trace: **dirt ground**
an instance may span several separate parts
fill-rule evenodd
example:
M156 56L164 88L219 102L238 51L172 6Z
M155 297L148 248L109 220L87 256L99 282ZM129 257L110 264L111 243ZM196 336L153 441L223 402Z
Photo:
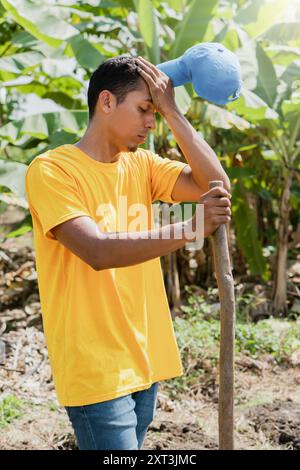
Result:
M12 239L0 247L0 266L3 276L0 287L0 401L6 396L17 396L23 404L21 415L5 427L0 427L0 449L77 449L73 431L64 409L58 405L53 385L43 334L40 327L40 308L36 286L36 276L32 251L32 243L31 234L19 238L17 246ZM235 376L235 449L269 449L300 450L300 357L289 365L278 367L269 356L258 362L247 357L238 356L236 363ZM162 382L159 387L156 416L149 428L144 444L143 449L176 449L180 450L218 449L218 379L216 371L209 371L205 381L199 377L199 383L188 392L171 399L169 391L172 380ZM7 347L5 362L1 362L1 340ZM11 246L12 251L6 251Z
M300 367L283 368L260 362L262 369L246 369L238 365L236 369L235 400L235 448L244 450L248 449L273 450L300 450L300 398L299 394L300 376ZM171 384L172 380L160 384L155 418L148 430L143 449L159 450L175 449L179 450L218 449L218 387L213 379L204 387L199 380L199 387L194 387L192 391L171 399L166 386ZM52 383L49 379L48 363L42 365L46 371L42 380L41 371L37 371L20 384L20 378L14 382L15 386L6 389L3 395L14 394L24 402L24 414L0 430L0 449L77 449L73 431L64 409L58 405Z

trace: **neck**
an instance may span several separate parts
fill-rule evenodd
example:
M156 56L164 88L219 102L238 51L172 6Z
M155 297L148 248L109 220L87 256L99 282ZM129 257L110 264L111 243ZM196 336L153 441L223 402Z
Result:
M73 144L89 156L95 160L100 162L107 163L112 163L118 160L119 158L120 149L115 145L110 142L104 129L98 126L97 130L95 124L90 124L82 138L78 142Z

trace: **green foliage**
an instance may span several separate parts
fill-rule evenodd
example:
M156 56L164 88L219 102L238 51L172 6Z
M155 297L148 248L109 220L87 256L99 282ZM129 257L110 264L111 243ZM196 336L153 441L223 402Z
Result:
M254 358L258 358L264 354L271 354L277 363L282 363L295 351L299 350L300 346L300 340L299 325L295 322L270 318L268 319L262 320L257 323L241 324L237 324L236 337L236 350L239 352L246 352Z
M28 167L22 163L17 162L1 161L0 159L0 185L6 186L13 192L18 195L25 198L25 174Z
M176 34L176 38L171 51L171 57L172 59L177 57L184 53L186 49L199 42L202 42L208 27L210 21L214 16L217 0L202 0L200 3L198 0L194 0L190 3L190 7L184 17L183 21L178 23L175 29Z
M34 137L38 139L51 141L53 134L58 131L65 131L77 135L84 128L87 123L87 111L69 111L65 110L60 112L50 112L42 114L36 114L27 117L21 120L12 121L0 129L0 136L4 137L10 142L22 142L27 141L29 137Z
M23 412L23 407L24 405L20 399L13 395L9 395L0 401L0 428L2 428L9 424L14 420L22 416Z
M137 0L137 12L138 16L139 28L141 34L144 40L147 53L149 58L152 63L157 64L160 62L160 52L159 43L157 40L157 38L159 27L158 19L150 1L151 0Z
M34 36L40 40L53 47L58 47L62 42L64 40L76 35L78 31L66 21L68 14L67 8L63 8L48 4L44 5L39 2L32 2L28 0L2 0L2 3L5 8L15 20L16 22L22 26Z
M240 98L223 108L201 100L196 96L191 83L175 89L176 102L183 114L187 114L192 125L213 147L232 180L233 196L233 225L238 246L246 259L250 274L260 276L267 281L272 273L270 261L264 254L268 246L275 246L276 229L275 224L279 218L283 176L292 170L294 176L291 187L291 221L295 230L299 222L299 179L295 177L300 172L299 61L300 53L299 2L291 0L288 7L295 10L288 24L283 19L287 9L286 0L167 0L161 3L157 0L89 1L43 2L39 0L1 0L0 5L0 159L28 164L39 153L66 143L74 143L83 133L87 123L86 89L92 72L104 59L121 54L142 55L154 63L173 59L195 44L204 41L219 41L236 53L240 61L244 83ZM12 191L11 202L24 207L22 171L17 170L12 184L11 174L0 175L0 187ZM172 138L164 125L159 125L151 141L151 150L169 148ZM38 111L31 114L23 103L30 93L37 97L40 104ZM257 208L260 204L266 206L269 223L262 234ZM10 196L0 189L0 203L2 209ZM12 233L20 234L30 229L30 224L25 224ZM55 109L50 112L43 108L49 99ZM241 159L239 167L234 166L237 154Z
M276 97L276 92L278 84L278 80L276 76L275 70L271 60L267 55L264 50L258 42L256 48L256 53L258 68L257 82L257 86L255 90L256 94L262 98L268 105L271 109L273 107Z
M247 200L247 194L245 188L240 180L236 185L235 183L234 192L235 196L232 211L236 226L237 232L237 239L238 245L245 255L247 259L252 274L261 275L264 280L268 279L266 261L263 256L262 245L259 236L256 217L254 211Z

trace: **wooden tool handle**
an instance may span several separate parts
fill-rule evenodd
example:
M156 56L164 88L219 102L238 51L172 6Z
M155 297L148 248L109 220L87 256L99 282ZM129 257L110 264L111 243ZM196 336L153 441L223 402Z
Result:
M233 408L234 386L234 345L235 323L235 310L234 285L228 247L227 234L225 225L221 224L211 236L215 270L219 293L220 303L220 321L221 325L219 367L219 448L223 450L229 450L234 449L234 412ZM223 186L223 181L211 181L209 185L210 189L217 186Z

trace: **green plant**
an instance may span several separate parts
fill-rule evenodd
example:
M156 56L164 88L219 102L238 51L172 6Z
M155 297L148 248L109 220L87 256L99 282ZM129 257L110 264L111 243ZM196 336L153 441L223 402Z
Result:
M292 353L300 348L300 337L299 326L296 322L276 319L272 317L271 318L254 323L242 324L237 324L236 333L236 352L246 352L254 358L257 358L264 354L271 354L276 362L279 364L284 362Z
M48 409L51 411L57 412L59 410L59 406L56 404L58 403L52 402L48 404Z
M5 426L9 424L15 419L20 417L23 413L23 405L22 401L15 396L13 395L8 395L1 401L0 402L0 428Z

